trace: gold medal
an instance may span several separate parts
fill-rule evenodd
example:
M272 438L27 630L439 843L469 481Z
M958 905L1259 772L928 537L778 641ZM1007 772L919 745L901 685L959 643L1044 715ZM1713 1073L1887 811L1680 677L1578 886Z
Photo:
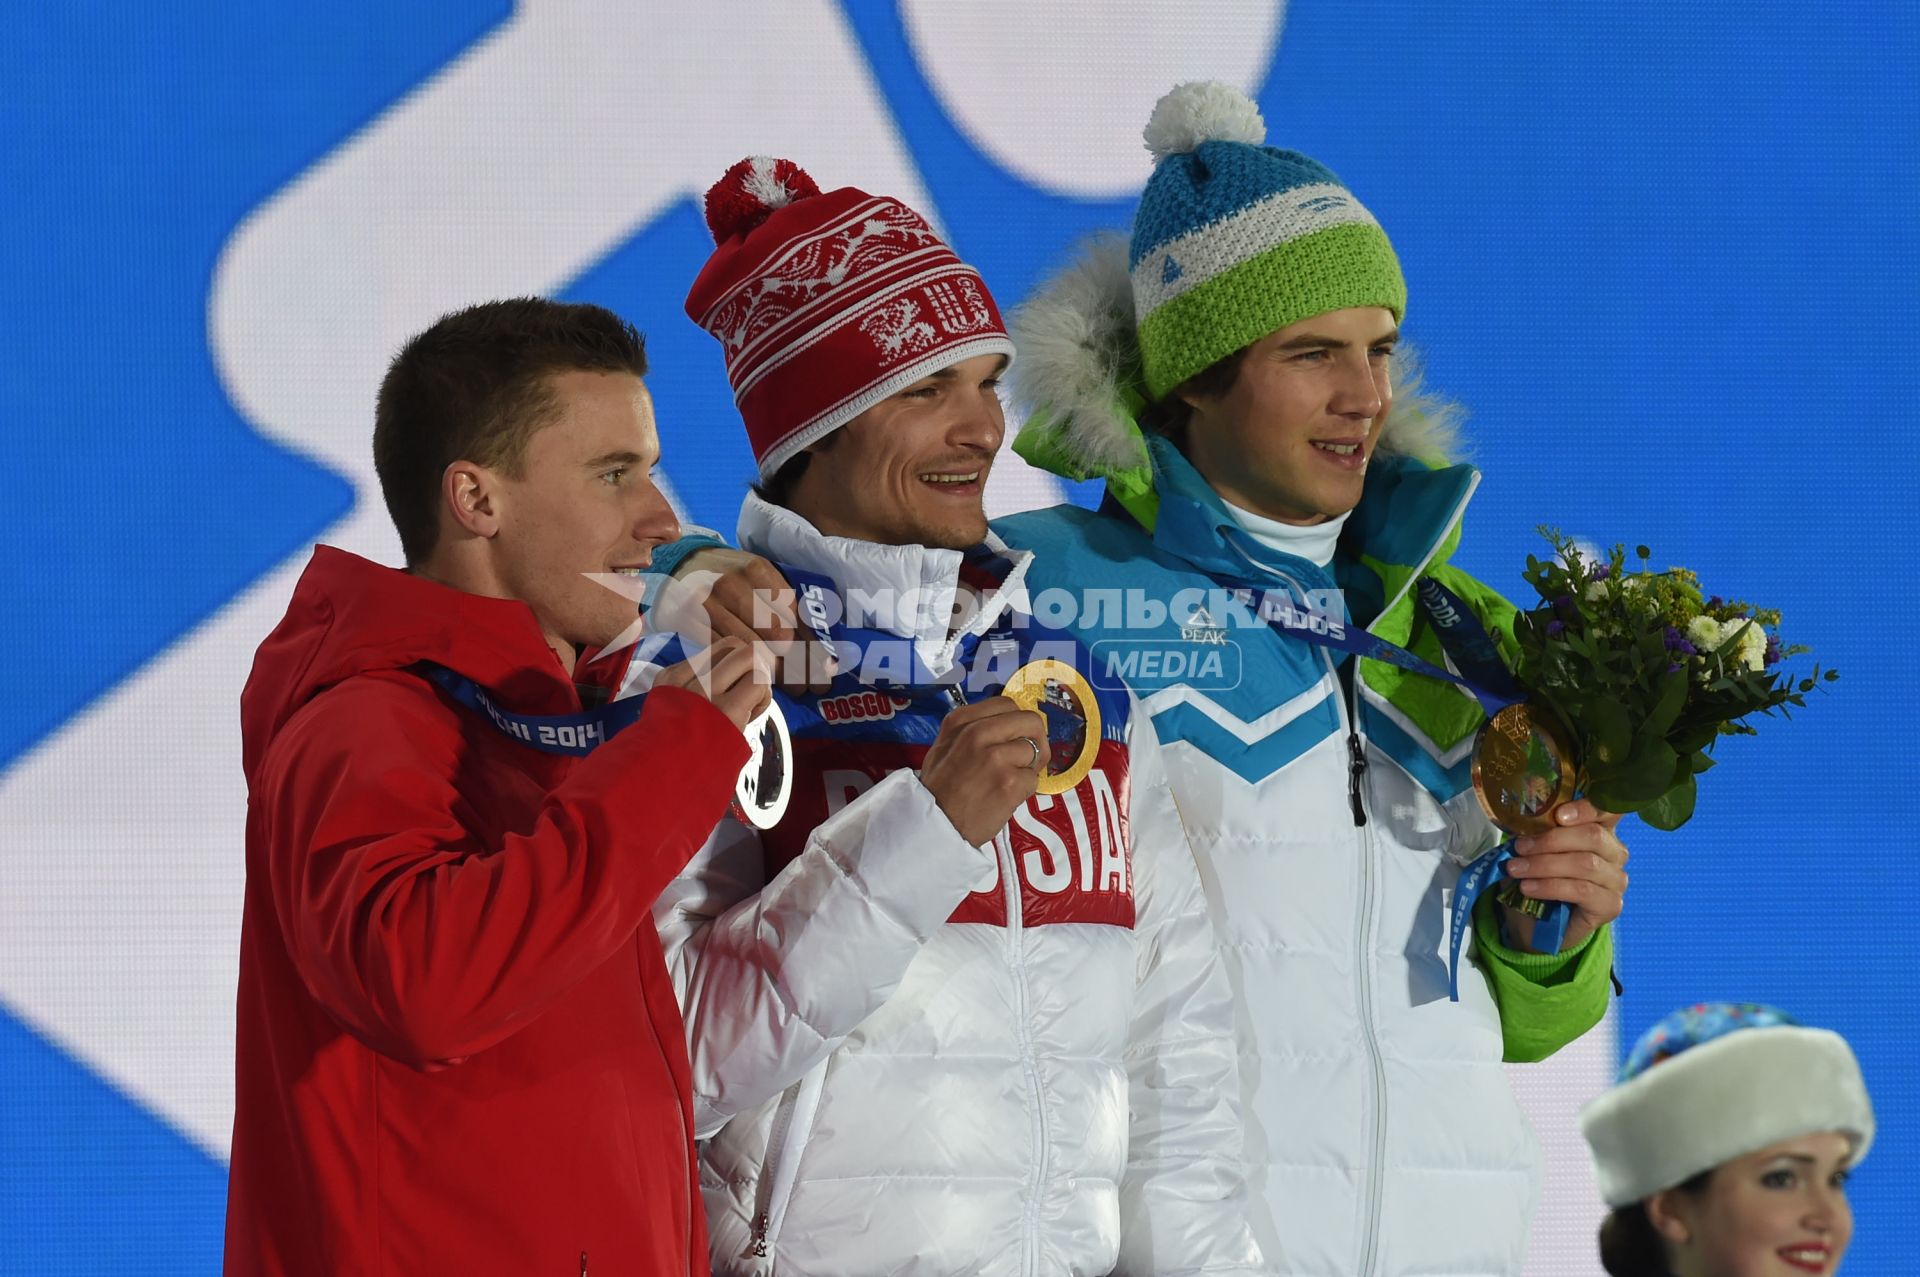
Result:
M1521 701L1499 711L1482 726L1473 751L1471 773L1474 790L1490 821L1514 836L1538 835L1554 827L1553 811L1572 797L1577 785L1578 765L1564 729L1550 710Z
M1074 667L1058 660L1044 659L1027 664L1015 671L1001 692L1024 709L1040 712L1047 721L1047 734L1037 790L1043 794L1060 794L1072 788L1090 773L1101 742L1101 718L1092 687Z

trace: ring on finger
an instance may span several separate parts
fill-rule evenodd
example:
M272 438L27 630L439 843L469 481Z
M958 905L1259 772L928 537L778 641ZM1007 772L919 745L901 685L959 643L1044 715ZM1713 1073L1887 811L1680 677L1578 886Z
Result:
M1030 737L1021 737L1029 745L1032 751L1027 767L1037 767L1043 754L1038 742Z

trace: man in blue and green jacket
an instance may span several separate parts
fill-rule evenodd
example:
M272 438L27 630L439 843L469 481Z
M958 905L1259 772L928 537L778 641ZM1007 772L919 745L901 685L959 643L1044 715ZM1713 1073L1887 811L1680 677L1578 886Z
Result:
M1189 84L1162 99L1146 132L1156 160L1130 239L1097 241L1015 315L1015 396L1031 414L1015 448L1041 468L1108 484L1099 511L1066 506L1009 517L996 526L1008 542L1037 551L1030 588L1070 590L1082 638L1124 675L1153 719L1236 986L1249 1141L1273 1229L1261 1241L1277 1272L1305 1274L1519 1273L1540 1179L1540 1155L1500 1064L1542 1059L1599 1022L1608 998L1611 932L1627 884L1616 818L1579 801L1560 810L1560 827L1518 846L1514 872L1528 896L1572 907L1564 943L1551 955L1531 951L1532 916L1485 897L1475 911L1474 977L1448 999L1448 905L1462 868L1499 840L1471 790L1469 755L1484 711L1463 688L1219 614L1222 589L1283 598L1447 664L1412 588L1422 575L1444 583L1502 643L1511 643L1512 605L1449 563L1479 472L1449 462L1448 413L1393 376L1406 285L1385 232L1328 170L1302 154L1267 147L1254 103L1221 84Z

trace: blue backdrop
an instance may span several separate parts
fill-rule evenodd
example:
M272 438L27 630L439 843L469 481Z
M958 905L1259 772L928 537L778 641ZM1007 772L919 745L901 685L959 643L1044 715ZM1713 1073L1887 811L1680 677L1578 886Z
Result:
M1879 1145L1854 1182L1859 1233L1848 1272L1901 1272L1906 1208L1920 1200L1916 984L1904 947L1917 842L1898 804L1917 787L1903 728L1920 689L1902 636L1919 615L1899 559L1919 491L1905 382L1920 246L1920 11L1908 5L1664 4L1419 6L1296 0L1255 87L1274 140L1326 160L1392 234L1410 281L1407 333L1425 351L1430 383L1467 404L1476 459L1489 474L1469 522L1463 566L1512 589L1538 523L1696 567L1712 590L1779 606L1788 631L1844 677L1791 723L1724 744L1692 825L1669 836L1629 825L1634 877L1620 936L1624 1043L1677 1004L1708 998L1762 999L1845 1033L1858 1050L1883 1123ZM35 756L371 495L321 460L262 435L226 389L208 334L214 266L241 220L510 18L505 3L255 5L229 0L168 8L107 1L13 10L0 43L0 363L9 462L1 557L0 804ZM101 1064L47 1003L48 930L21 925L0 936L0 1272L208 1272L217 1267L226 1182L219 1153L141 1091L139 1061ZM1057 189L1010 170L955 119L900 11L849 1L847 27L945 227L1005 302L1018 300L1085 230L1126 224L1132 198ZM558 290L626 313L649 335L670 480L694 520L730 529L749 468L713 344L681 315L680 298L710 246L690 193L647 218ZM45 804L29 819L0 819L0 864L49 852ZM153 777L72 765L70 803ZM644 101L608 127L647 130Z

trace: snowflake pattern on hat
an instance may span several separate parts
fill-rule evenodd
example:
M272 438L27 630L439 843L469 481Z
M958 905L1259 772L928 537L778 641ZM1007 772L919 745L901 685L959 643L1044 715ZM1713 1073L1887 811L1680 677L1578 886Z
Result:
M861 286L882 267L910 254L927 252L944 262L953 256L929 226L912 210L891 201L877 199L860 206L822 232L793 241L716 303L700 322L723 343L730 364L738 369L736 388L744 393L760 370L763 345L779 349L777 332L791 321L802 324L820 317L808 306L827 291ZM908 270L911 264L901 263L895 270Z
M685 301L688 316L721 342L736 403L763 477L870 407L944 367L987 354L1011 361L1014 351L996 306L978 272L961 260L922 216L897 200L847 187L824 192L808 174L788 159L754 155L732 166L707 194L705 207L716 248Z
M1796 1020L1776 1008L1763 1003L1698 1003L1671 1013L1653 1026L1638 1041L1621 1068L1618 1080L1624 1083L1657 1064L1693 1047L1742 1029L1799 1024Z

